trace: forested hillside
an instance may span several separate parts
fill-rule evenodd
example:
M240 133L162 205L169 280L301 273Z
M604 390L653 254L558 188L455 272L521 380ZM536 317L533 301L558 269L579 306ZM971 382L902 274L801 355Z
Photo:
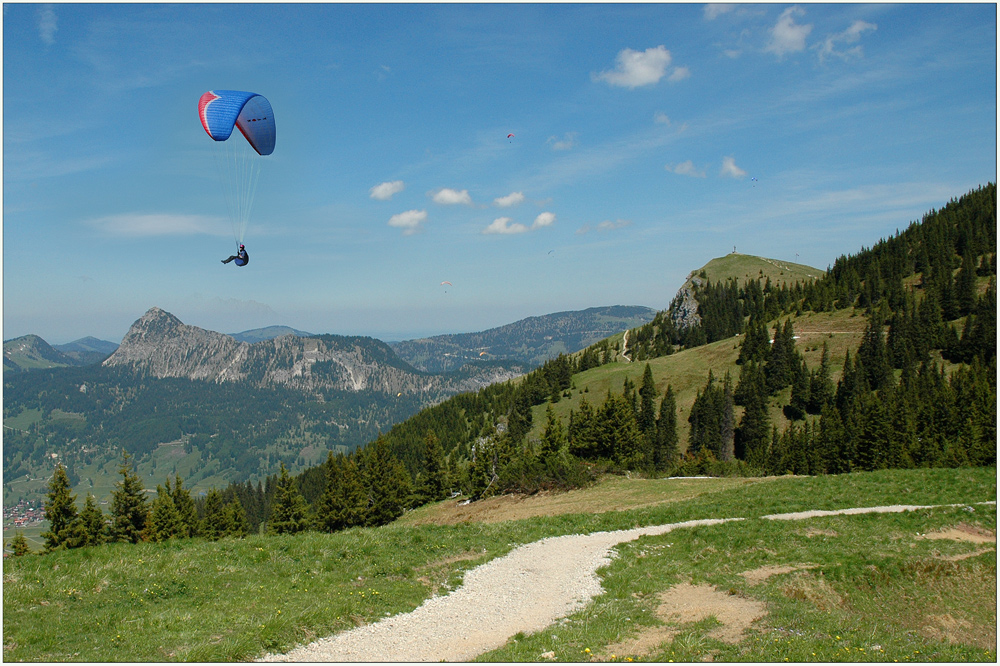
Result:
M784 281L741 275L693 281L698 317L692 326L678 326L673 307L624 336L612 336L574 355L560 355L524 377L451 398L404 421L354 455L331 457L326 464L301 473L295 485L320 520L338 514L337 528L386 520L384 494L371 467L393 469L393 513L459 491L475 499L503 492L578 486L602 470L656 474L820 474L902 467L996 465L996 190L992 183L951 202L902 231L852 255L841 256L821 278ZM254 518L266 523L276 477L263 486L231 486L225 494L258 508ZM335 497L346 487L354 488L353 519L343 519L345 503ZM804 349L796 343L804 329L814 330ZM591 385L606 385L605 393L588 392ZM839 348L837 367L832 362L832 347ZM378 519L364 510L381 506ZM852 329L822 334L832 327ZM678 363L659 362L675 355Z
M405 420L349 455L329 453L326 462L291 478L286 471L257 483L232 484L198 512L206 516L228 502L252 530L293 531L384 524L411 507L459 492L476 499L507 492L583 486L599 472L732 475L821 474L902 467L987 466L996 465L996 188L991 184L971 192L857 254L841 256L822 277L789 282L742 275L708 277L692 283L698 317L685 326L672 308L624 335L613 336L572 355L561 355L520 378L452 397ZM217 418L207 397L203 412L191 404L178 407L189 418ZM245 407L266 413L277 394Z

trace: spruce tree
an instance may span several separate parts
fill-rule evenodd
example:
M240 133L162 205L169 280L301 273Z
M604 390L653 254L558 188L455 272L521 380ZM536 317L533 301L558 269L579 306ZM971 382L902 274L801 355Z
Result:
M676 399L670 384L667 389L661 402L657 422L656 438L653 453L653 463L655 471L664 471L670 468L679 456L678 447L677 416Z
M84 507L80 514L80 521L86 535L86 545L98 545L107 541L107 527L104 514L98 505L94 496L88 492L85 501Z
M112 523L111 530L112 540L137 543L141 540L149 511L142 482L133 469L130 455L123 453L119 471L122 476L122 480L116 484L112 494L112 506L111 511Z
M433 430L428 430L424 440L424 473L419 491L421 498L424 502L433 502L444 498L447 492L447 472L443 450L439 439Z
M146 539L155 542L160 542L179 536L184 528L170 492L168 483L167 489L161 485L157 485L157 496L153 501L145 532Z
M211 488L208 492L205 500L204 509L204 514L200 530L201 534L212 540L216 540L224 536L227 528L224 502L221 494L216 488Z
M238 496L234 496L226 506L223 512L224 536L229 536L238 538L242 538L248 535L249 531L249 526L245 512Z
M410 477L396 457L391 453L387 440L383 437L378 437L375 442L366 448L364 476L368 495L367 525L374 526L386 524L394 520L404 512L411 485Z
M567 447L567 438L561 420L557 419L551 405L548 405L546 409L546 425L541 438L540 447L540 457L544 464L558 456L561 451Z
M21 531L17 531L11 543L11 545L14 557L20 557L30 553L30 547L24 535Z
M268 534L294 534L306 530L310 525L309 508L297 487L294 479L290 476L282 461L280 468L280 474L275 491L271 514L268 523Z
M655 400L657 393L653 376L650 365L646 363L642 381L639 391L639 400L638 427L643 436L651 442L655 435L656 423Z
M45 516L49 523L49 530L41 534L45 541L45 548L46 552L61 548L72 547L76 544L70 543L72 525L78 521L78 514L75 503L77 497L71 494L70 484L65 468L62 464L58 464L49 485L48 499L44 504Z
M169 478L167 481L167 488L170 490L173 501L178 513L181 525L179 536L186 537L192 537L198 535L199 529L199 523L195 506L189 490L183 487L181 477L177 474L172 491L170 489Z
M830 356L827 342L824 341L820 365L814 374L810 374L809 399L806 411L811 414L820 414L824 406L833 402L835 388L830 377Z

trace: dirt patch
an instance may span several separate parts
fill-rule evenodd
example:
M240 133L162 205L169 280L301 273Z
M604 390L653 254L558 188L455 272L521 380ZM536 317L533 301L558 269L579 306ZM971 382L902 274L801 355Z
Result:
M920 629L923 635L935 640L976 645L987 650L996 650L996 634L994 629L991 635L984 635L982 628L967 620L953 617L950 613L940 615L930 615L925 618L926 624Z
M742 640L745 631L755 622L767 614L766 605L762 602L727 593L707 584L695 585L683 583L657 595L660 602L655 614L668 625L646 628L637 636L609 646L601 652L607 655L647 655L664 642L672 640L680 631L683 625L699 622L713 616L722 625L707 632L706 636L727 643L736 643Z
M808 602L812 604L818 609L824 611L829 611L843 604L843 597L828 583L822 578L807 572L799 572L782 588L782 593L789 598Z
M944 539L976 543L996 543L996 533L977 526L961 523L954 527L946 528L922 535L917 537L923 539Z
M772 576L790 573L801 570L814 568L818 566L814 564L799 564L801 565L763 566L756 569L743 572L740 575L744 577L749 585L757 585L763 582Z
M832 530L826 530L809 527L807 527L804 533L807 538L811 538L819 536L830 537L836 537L840 535Z
M430 588L432 596L436 594L447 579L450 573L450 566L458 562L474 560L483 556L485 553L471 550L433 561L416 568L416 571L422 573L416 579Z
M396 522L402 525L418 525L427 524L450 525L475 522L492 523L536 517L581 513L596 514L642 508L686 500L704 494L718 492L751 484L772 482L780 477L719 479L657 479L631 478L608 475L589 488L566 491L544 491L529 495L512 494L471 502L466 499L450 499L409 512Z

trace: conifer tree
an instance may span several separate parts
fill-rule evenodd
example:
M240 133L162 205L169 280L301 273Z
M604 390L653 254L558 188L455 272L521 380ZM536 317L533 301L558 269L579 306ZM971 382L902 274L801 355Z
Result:
M667 389L661 402L657 422L656 437L653 452L653 466L656 471L664 471L670 468L679 457L678 446L677 419L676 399L670 384Z
M178 536L187 537L192 537L198 535L199 527L199 523L195 506L189 490L183 487L181 477L177 474L172 491L168 479L166 484L178 513L181 525L181 529Z
M419 491L420 496L423 502L433 502L444 498L447 492L447 472L443 450L439 439L433 430L428 430L424 440L424 473Z
M170 492L168 483L167 489L161 485L157 485L157 496L153 501L146 527L145 533L146 541L161 542L179 536L183 528L180 517Z
M637 417L639 430L646 439L651 442L655 435L656 423L655 400L657 393L653 376L650 365L646 363L642 381L639 391L639 412Z
M410 493L411 482L410 477L396 457L392 455L385 437L379 437L374 443L366 448L364 475L368 494L367 525L374 526L386 524L401 516L406 507L406 500Z
M30 547L24 535L21 531L17 531L11 542L11 545L14 557L20 557L30 553Z
M294 534L308 529L310 525L309 508L297 487L294 479L290 476L282 461L280 468L280 475L276 486L271 515L268 521L268 534Z
M548 405L546 409L546 425L541 438L540 457L543 463L550 461L560 454L567 446L568 442L566 436L561 420L557 419L551 405Z
M882 333L882 326L879 315L873 311L870 315L861 344L858 349L856 359L856 366L860 368L862 374L866 379L869 390L878 391L889 387L892 380L891 366Z
M367 502L367 495L361 475L353 457L340 454L334 457L331 452L328 456L326 474L326 488L316 508L317 528L322 531L333 532L365 524L365 517Z
M582 397L580 402L578 411L571 414L569 430L569 449L572 454L587 459L595 458L600 455L597 416L586 397Z
M86 536L86 541L85 545L98 545L107 541L107 527L104 514L98 505L94 496L88 492L85 501L84 507L80 514L80 522Z
M78 514L75 503L77 497L71 493L70 484L65 468L62 464L58 464L49 483L48 499L44 504L45 516L49 523L49 530L41 534L45 541L45 548L46 552L61 548L72 547L76 544L70 543L72 525L78 521Z
M208 492L205 500L204 509L204 514L200 529L200 533L211 540L217 540L225 535L227 528L225 512L225 507L221 493L216 488L211 488Z
M240 538L247 536L249 532L249 526L245 512L238 496L234 496L232 499L225 507L223 514L224 536L230 536Z
M827 342L824 341L820 365L814 374L810 374L809 398L807 408L807 412L811 414L820 414L824 406L833 402L835 388L830 377L830 356Z
M111 533L113 541L122 541L136 543L141 540L149 512L142 482L132 468L131 456L123 452L119 472L122 476L122 480L115 484L115 488L112 492L112 503L111 514L112 520Z

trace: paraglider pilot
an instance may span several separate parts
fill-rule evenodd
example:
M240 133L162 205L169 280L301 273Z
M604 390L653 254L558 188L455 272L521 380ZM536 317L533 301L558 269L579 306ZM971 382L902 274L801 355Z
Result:
M243 244L240 244L238 252L239 253L221 261L225 264L235 260L237 266L244 266L248 263L249 259L248 253L246 251Z

